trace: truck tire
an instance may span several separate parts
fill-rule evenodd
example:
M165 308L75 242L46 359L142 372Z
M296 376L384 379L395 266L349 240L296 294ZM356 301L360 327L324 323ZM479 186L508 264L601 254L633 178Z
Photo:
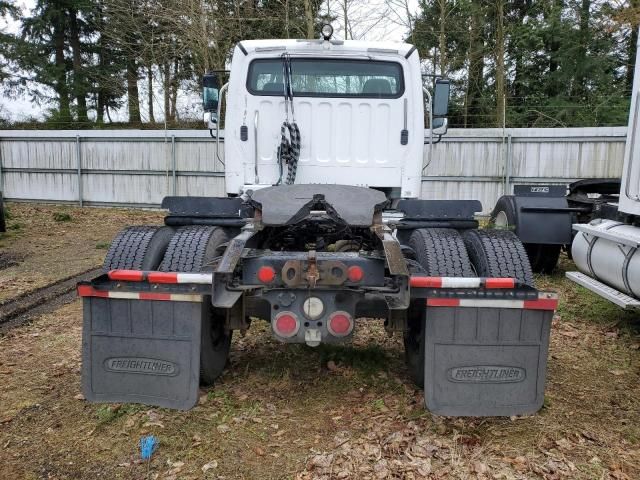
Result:
M171 272L200 272L213 270L213 260L223 254L224 250L220 251L222 245L230 240L224 228L213 226L201 226L193 225L179 228L171 240L159 268L160 271Z
M530 286L534 286L533 275L527 254L522 243L513 232L505 230L468 230L463 235L469 256L478 276L483 277L505 277L514 278L520 282Z
M147 226L133 226L126 228L118 233L112 242L105 258L103 266L104 270L122 269L131 270L156 270L161 262L175 230L171 227Z
M204 321L202 325L201 336L200 371L200 384L207 386L212 385L219 378L227 364L231 345L232 335L232 330L225 330L225 322L226 316L224 310L214 308L210 303L210 299L206 298L203 307L207 309L209 313L208 317L211 321Z
M416 229L411 235L408 242L415 255L415 259L422 267L426 275L434 276L469 277L474 276L472 265L467 253L464 242L460 234L456 230L442 228ZM411 304L408 314L408 330L404 335L405 359L410 377L418 387L424 387L424 351L425 347L424 328L426 309L423 301L418 301Z
M513 200L514 196L512 195L506 195L500 197L491 213L489 223L492 228L504 230L515 230L517 223L517 211Z
M415 252L415 258L429 276L474 277L474 272L466 250L464 241L457 230L444 228L421 228L413 231L408 242L410 248Z
M227 232L222 227L208 226L186 226L179 228L171 240L159 269L160 271L183 272L200 272L213 270L213 261L224 253L224 245L229 239ZM212 385L222 373L227 363L232 337L232 331L225 330L226 310L212 307L210 298L206 298L201 307L205 310L204 320L201 329L200 384L205 385Z
M526 251L531 265L532 271L536 273L551 274L556 267L558 262L562 245L540 244L535 244L529 243L523 245Z
M536 273L550 274L556 267L561 249L561 245L544 244L523 243L529 259L532 271ZM491 214L490 221L490 225L495 229L515 231L517 223L517 211L513 199L513 195L500 197Z

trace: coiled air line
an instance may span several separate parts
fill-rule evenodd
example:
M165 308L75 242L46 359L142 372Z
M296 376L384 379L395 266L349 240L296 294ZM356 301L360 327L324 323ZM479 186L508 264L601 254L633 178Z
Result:
M295 119L295 114L293 100L293 92L291 66L291 59L288 53L282 53L284 99L285 109L285 120L281 127L281 142L278 148L278 154L280 169L280 177L277 184L281 184L283 179L283 173L284 165L287 164L287 172L285 184L294 184L297 171L297 166L300 155L301 145L301 138L300 131ZM289 108L291 111L291 123L289 120Z

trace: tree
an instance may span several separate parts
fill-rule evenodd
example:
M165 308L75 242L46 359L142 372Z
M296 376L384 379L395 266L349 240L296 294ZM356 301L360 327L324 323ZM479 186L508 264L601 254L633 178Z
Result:
M57 97L58 109L54 116L63 125L72 122L70 99L70 90L66 80L69 68L65 54L65 45L67 25L65 8L63 4L44 0L38 0L31 16L23 19L21 36L16 45L14 52L14 59L20 68L28 72L28 77L22 79L22 85L38 99L47 98L46 90L39 90L33 84L49 87L54 91ZM50 63L52 56L54 61Z
M9 68L9 60L12 56L12 49L15 43L15 39L13 35L0 31L0 83L11 76ZM8 16L14 19L14 20L18 18L19 12L18 8L11 2L4 0L0 0L0 17L6 17Z
M638 4L640 0L620 1L620 5L592 0L515 0L509 3L502 0L433 0L421 2L419 13L408 36L419 48L422 56L434 66L429 70L450 76L454 85L451 124L463 126L500 126L504 123L513 126L581 126L625 124L636 44L632 30L640 18Z

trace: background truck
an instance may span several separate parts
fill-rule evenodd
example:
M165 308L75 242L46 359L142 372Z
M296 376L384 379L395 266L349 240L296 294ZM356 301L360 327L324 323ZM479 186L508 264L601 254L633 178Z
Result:
M536 291L525 249L512 231L479 230L474 214L481 211L480 201L420 200L424 144L433 149L434 137L445 134L449 82L435 79L432 93L423 87L417 48L407 44L332 40L330 26L325 26L320 40L264 40L239 42L233 52L229 82L223 86L215 73L203 78L206 120L218 146L222 104L226 95L224 155L215 154L224 163L227 197L166 197L162 206L169 211L163 226L129 226L116 236L105 258L105 275L77 287L84 300L83 386L86 399L94 401L132 401L185 409L197 403L199 383L212 384L224 371L233 331L245 332L254 321L269 321L274 338L285 343L305 343L310 346L348 341L361 321L383 318L388 332L403 335L408 374L424 391L427 409L448 415L510 415L536 412L543 404L550 322L558 300L553 293ZM430 127L425 137L425 115Z
M622 179L585 179L569 185L568 192L564 186L540 185L527 185L516 187L513 195L504 196L499 199L490 219L495 227L513 230L525 245L534 271L549 273L556 266L561 249L565 248L573 259L579 272L567 272L566 277L624 308L640 308L640 256L636 256L640 241L640 86L640 53L636 60L633 89L624 158Z

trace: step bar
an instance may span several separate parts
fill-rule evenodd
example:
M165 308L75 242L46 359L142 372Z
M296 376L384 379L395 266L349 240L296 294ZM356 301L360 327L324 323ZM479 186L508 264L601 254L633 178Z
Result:
M617 290L591 277L580 272L571 271L566 273L567 278L624 309L629 310L640 309L640 301Z

